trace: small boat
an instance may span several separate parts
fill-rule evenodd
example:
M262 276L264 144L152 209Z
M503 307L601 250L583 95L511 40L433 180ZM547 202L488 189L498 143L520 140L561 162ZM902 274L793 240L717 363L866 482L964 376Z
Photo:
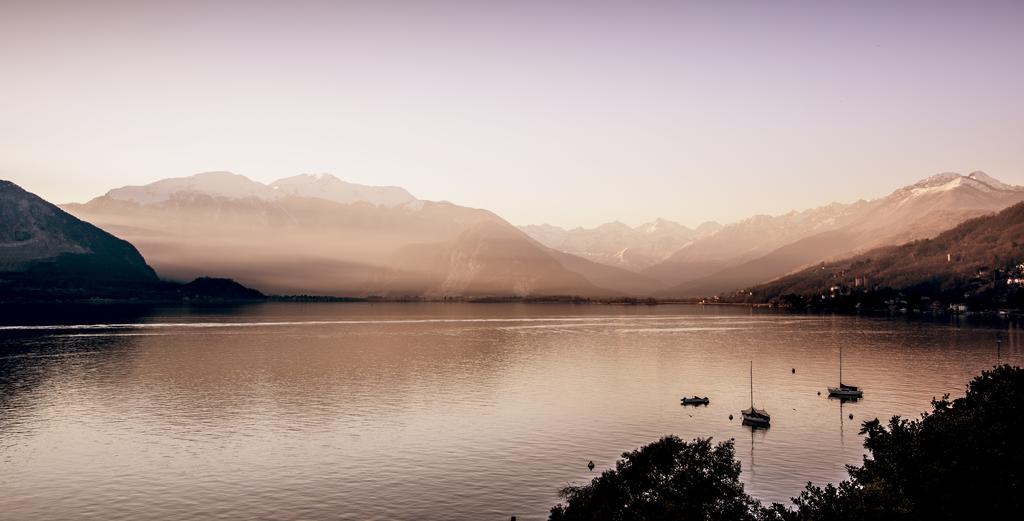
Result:
M828 387L830 397L834 397L849 400L856 400L863 397L863 391L858 387L842 383L842 345L840 345L839 362L839 385L836 387Z
M846 399L857 399L863 397L863 391L857 387L840 383L838 387L828 387L830 397L836 397Z
M743 424L753 427L770 427L770 416L766 411L752 407L751 408L741 411Z
M764 410L755 408L753 398L752 371L752 362L751 360L750 371L750 408L741 411L742 419L742 423L753 428L765 428L770 427L770 415Z
M702 397L694 396L692 397L685 397L681 398L681 403L684 405L708 405L710 401L708 397Z

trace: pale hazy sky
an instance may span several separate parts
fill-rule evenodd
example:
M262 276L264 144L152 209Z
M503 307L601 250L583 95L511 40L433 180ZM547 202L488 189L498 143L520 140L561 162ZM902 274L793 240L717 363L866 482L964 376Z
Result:
M894 188L938 172L983 170L1007 182L1024 183L1024 2L778 1L728 2L428 2L274 2L0 1L0 175L54 202L84 201L114 187L213 170L230 170L264 182L304 172L329 172L355 183L402 185L418 197L488 208L517 224L593 225L616 219L635 224L661 216L693 225L710 218L722 221L886 194Z

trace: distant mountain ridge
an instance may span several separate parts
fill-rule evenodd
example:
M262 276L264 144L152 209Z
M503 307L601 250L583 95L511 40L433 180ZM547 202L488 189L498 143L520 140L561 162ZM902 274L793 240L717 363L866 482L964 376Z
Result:
M393 207L417 201L418 200L403 188L391 186L370 186L345 182L329 174L302 174L297 176L281 179L268 185L280 194L295 196L320 198L344 204L349 204L361 202L388 207Z
M977 171L966 176L949 172L935 175L876 199L829 205L775 216L759 215L724 226L708 222L694 230L663 218L634 227L615 221L592 229L565 229L548 225L515 227L491 212L447 203L418 200L402 188L355 185L327 175L299 175L266 185L229 172L211 172L115 189L84 204L65 204L64 209L133 242L160 273L182 281L205 275L230 277L274 293L337 296L483 296L688 297L714 295L769 281L820 262L848 257L874 248L932 237L968 219L998 211L1024 200L1024 190Z
M358 187L327 176L299 176L264 185L235 174L218 172L155 182L147 186L116 189L85 204L65 204L64 209L133 241L161 273L183 281L206 273L230 277L275 293L341 296L499 296L578 295L583 296L650 295L657 283L635 273L608 268L546 248L489 211L458 206L450 203L415 200L407 192L377 187Z
M682 279L673 286L660 292L661 296L684 297L713 295L764 282L818 262L846 257L877 247L893 245L934 236L968 219L998 211L1024 200L1024 188L1005 184L980 171L965 176L953 173L940 174L899 189L882 198L848 204L834 204L802 212L793 212L778 217L761 216L727 226L707 238L687 245L661 264L644 271L648 275L670 283Z
M0 302L108 299L133 300L256 300L264 298L261 293L226 279L201 278L187 284L177 284L161 281L137 249L132 244L71 215L54 205L8 181L0 180Z
M970 174L940 173L895 190L883 198L835 204L773 216L758 215L724 226L709 222L694 230L663 219L631 228L617 220L591 229L577 228L569 230L552 225L528 225L519 228L546 246L606 265L624 268L657 281L661 288L654 294L665 298L707 296L771 280L816 262L845 257L876 247L931 237L970 218L998 211L1024 199L1024 188L1004 183L978 170Z
M560 227L545 224L520 226L523 231L547 247L582 257L598 263L638 272L658 263L680 248L696 239L709 235L721 227L717 222L706 222L693 229L672 221L659 218L654 221L631 227L619 221L611 222L589 229L580 227L568 230Z
M128 186L111 190L105 196L111 199L145 205L161 203L175 199L198 195L236 199L252 198L264 201L274 201L290 196L314 197L344 204L363 203L391 207L418 201L415 197L402 188L363 185L345 182L329 174L303 174L277 180L268 185L250 179L244 176L227 172L206 172L186 177L165 179L143 186Z
M1024 203L1018 203L998 213L970 219L932 238L877 249L841 260L823 263L741 292L737 297L744 301L771 302L786 305L863 309L914 307L925 310L945 311L950 304L967 303L971 308L992 309L1006 307L1024 309Z

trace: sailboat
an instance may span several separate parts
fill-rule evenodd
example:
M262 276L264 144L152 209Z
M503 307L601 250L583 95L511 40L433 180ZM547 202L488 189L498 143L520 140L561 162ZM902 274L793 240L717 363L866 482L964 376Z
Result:
M839 364L839 383L838 387L828 387L829 395L836 398L855 400L861 398L863 395L863 391L856 386L849 385L842 383L842 346L840 343Z
M770 426L770 415L765 411L754 407L752 377L752 360L750 366L750 408L745 410L741 411L742 419L743 424L756 428L760 427L765 428Z

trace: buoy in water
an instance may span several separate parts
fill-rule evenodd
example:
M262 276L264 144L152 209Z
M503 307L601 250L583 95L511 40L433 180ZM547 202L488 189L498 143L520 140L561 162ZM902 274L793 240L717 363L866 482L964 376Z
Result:
M590 471L593 471L595 467L594 461L590 460L587 466Z
M853 415L851 412L849 415L849 419L853 420L851 419L853 419Z
M731 413L729 416L729 420L731 421L733 420L733 416Z
M795 368L792 368L791 370L792 374L795 374Z

